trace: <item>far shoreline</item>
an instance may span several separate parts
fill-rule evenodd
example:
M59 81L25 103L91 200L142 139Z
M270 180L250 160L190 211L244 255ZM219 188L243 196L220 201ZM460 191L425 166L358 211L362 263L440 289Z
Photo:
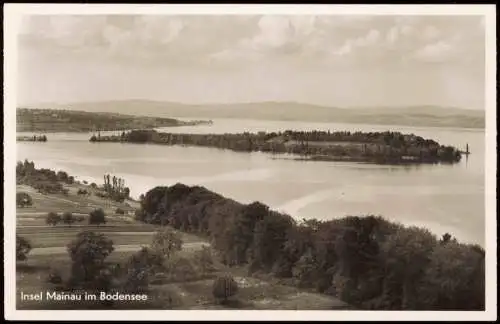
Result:
M383 127L387 127L387 130L391 130L391 128L405 128L418 130L433 129L439 129L455 131L469 131L473 132L486 131L486 126L480 127L441 126L439 125L418 125L414 126L409 124L375 123L365 123L342 121L335 122L331 121L310 121L306 120L284 119L262 118L252 118L230 117L213 118L200 116L194 117L190 117L170 116L172 118L183 121L205 119L210 118L215 125L217 121L235 121L239 120L261 122L269 122L292 123L316 124L323 125L329 124L336 125L334 124L342 125L365 126ZM168 129L168 126L164 127ZM158 128L164 128L163 126Z

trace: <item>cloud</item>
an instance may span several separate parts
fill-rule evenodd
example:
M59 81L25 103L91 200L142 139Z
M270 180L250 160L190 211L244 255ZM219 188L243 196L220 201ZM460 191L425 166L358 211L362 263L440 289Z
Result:
M418 59L429 62L441 62L451 58L454 53L454 49L453 45L448 42L442 40L435 43L429 44L420 49L416 51L415 56Z
M480 58L484 49L484 22L481 17L467 16L458 17L444 16L369 16L349 15L339 16L323 15L257 16L172 16L167 15L121 16L64 16L32 16L24 22L20 35L20 49L68 55L92 56L101 58L126 60L133 64L146 64L151 61L157 64L203 64L213 66L235 65L281 59L306 64L319 64L325 62L339 62L350 59L354 64L377 64L383 61L406 59L429 62L443 62L448 58L459 53L467 60L472 60L471 56Z

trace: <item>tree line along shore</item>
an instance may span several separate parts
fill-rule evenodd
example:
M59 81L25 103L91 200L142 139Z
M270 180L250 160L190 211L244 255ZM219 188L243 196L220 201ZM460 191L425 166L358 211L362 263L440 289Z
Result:
M189 186L179 183L172 186L157 186L140 197L140 207L135 210L135 218L138 222L162 226L205 238L216 252L217 260L229 267L244 267L251 276L269 275L287 284L335 296L359 309L410 310L485 310L485 250L479 245L460 243L448 233L438 237L424 228L404 225L388 221L381 216L368 215L352 216L324 221L314 219L298 221L288 215L274 211L260 202L243 204L213 192L202 186ZM129 260L135 268L130 273L139 275L149 263L158 261L155 254L148 250L141 250ZM105 237L90 233L82 233L71 246L87 246L89 242L102 244L109 253L111 243ZM31 174L47 174L48 172L37 173L30 162L17 164L23 180L29 178ZM87 270L103 280L101 270L93 262ZM110 185L109 178L105 177L105 187L121 188L121 181L116 180L116 186ZM50 181L71 181L72 176L64 176ZM92 281L95 289L100 283L109 281ZM134 277L127 280L135 282L139 279ZM161 243L166 240L160 236Z
M103 136L99 134L90 136L90 142L150 143L168 145L182 145L212 147L243 152L261 151L276 154L288 153L312 160L366 162L382 164L454 163L460 162L462 152L455 147L442 145L433 140L427 139L411 134L403 134L399 132L360 132L338 131L334 132L326 131L297 131L245 133L227 134L190 134L159 132L155 130L133 130L117 135Z

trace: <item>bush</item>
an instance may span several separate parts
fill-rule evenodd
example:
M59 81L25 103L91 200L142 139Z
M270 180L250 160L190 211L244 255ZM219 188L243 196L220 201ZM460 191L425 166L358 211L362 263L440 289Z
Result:
M86 218L82 215L75 215L77 216L72 216L74 217L74 221L77 222L83 222L85 219Z
M27 259L27 254L31 251L32 247L29 241L23 237L16 235L16 260L19 261L23 261Z
M192 280L199 279L200 275L195 266L193 262L188 258L181 256L171 256L166 262L165 268L165 272L170 280L177 281L188 281Z
M120 215L124 215L125 213L126 212L122 209L118 207L117 209L116 207L115 213Z
M134 219L138 221L144 221L144 217L145 215L143 211L141 210L143 209L136 209L134 213Z
M30 195L24 192L18 192L20 193L16 193L16 206L22 208L28 206L32 206L32 199Z
M126 275L125 290L133 292L139 292L147 290L150 276L158 271L163 270L163 263L164 259L163 256L152 250L144 246L141 250L131 256L128 260L126 266Z
M76 221L71 212L65 212L62 217L62 222L68 225L70 225L74 223Z
M49 212L47 215L46 220L46 224L55 226L56 225L60 222L62 221L62 217L58 214L54 212Z
M90 192L85 189L78 189L77 194L78 195L90 195Z
M227 303L230 298L236 295L237 291L238 291L238 287L237 283L231 275L226 275L218 277L214 280L213 287L213 295L217 302L223 303Z
M47 277L47 282L53 284L61 284L63 280L62 279L61 275L60 275L59 271L55 270L51 271L50 271Z
M102 210L104 209L98 208L100 209L96 209L89 214L89 224L95 224L97 225L106 223L106 216L104 211Z

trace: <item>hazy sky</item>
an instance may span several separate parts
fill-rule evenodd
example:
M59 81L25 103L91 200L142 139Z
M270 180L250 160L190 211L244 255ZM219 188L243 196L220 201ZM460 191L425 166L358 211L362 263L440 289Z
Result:
M146 99L195 103L267 101L295 101L334 106L357 106L434 104L484 110L484 71L485 57L484 21L478 16L258 16L178 16L156 15L130 16L70 16L25 16L19 37L18 94L19 103L92 101L114 99Z

